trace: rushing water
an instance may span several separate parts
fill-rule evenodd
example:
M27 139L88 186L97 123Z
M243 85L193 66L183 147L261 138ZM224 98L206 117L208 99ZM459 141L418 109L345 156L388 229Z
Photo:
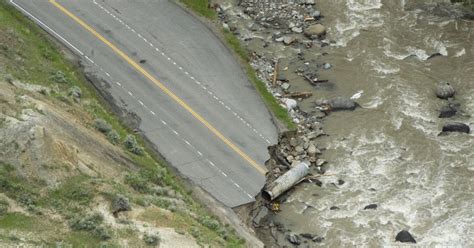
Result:
M474 129L474 27L474 23L442 14L418 3L427 1L338 0L334 1L317 1L319 8L325 16L323 23L329 30L327 39L332 41L324 60L335 66L330 70L322 72L321 77L336 83L336 89L315 91L316 99L340 95L350 96L357 92L364 91L358 102L364 107L353 112L333 112L324 122L325 131L331 135L319 141L328 148L323 156L329 162L327 176L321 177L322 187L310 184L298 188L287 200L291 203L282 205L282 210L277 217L296 233L308 232L324 236L326 241L320 245L334 247L359 245L364 246L381 246L394 245L395 235L403 229L409 230L421 246L447 246L474 247L474 134L454 134L446 136L438 136L442 126L447 120L438 118L438 110L446 102L435 97L435 88L438 83L444 81L451 83L457 90L456 100L461 103L464 114L451 119L467 123ZM363 210L364 206L373 203L378 204L377 210ZM434 52L442 55L428 59ZM329 210L333 206L337 206L340 210ZM338 182L339 178L345 181L341 186Z

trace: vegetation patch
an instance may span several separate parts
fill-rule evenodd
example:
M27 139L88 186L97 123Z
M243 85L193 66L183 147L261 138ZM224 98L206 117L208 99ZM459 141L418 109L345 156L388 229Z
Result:
M70 221L69 225L73 230L80 231L84 231L88 232L93 235L97 238L101 240L106 240L110 238L111 237L109 233L106 229L106 228L102 226L103 221L103 217L100 213L95 213L90 215L84 216L78 216L74 218Z
M90 204L94 197L96 193L90 180L87 176L81 175L75 177L69 178L59 185L58 188L51 190L47 196L42 199L42 205L46 206L50 206L56 209L61 212L74 213L83 212L84 208Z
M8 212L9 208L9 203L3 199L0 199L0 216L2 216L6 214Z
M208 8L209 2L209 0L179 0L183 3L189 8L191 9L197 13L207 18L212 19L212 20L216 18L216 12L212 9Z
M0 216L0 229L6 229L8 230L17 229L21 230L28 229L32 228L35 223L35 218L33 217L28 216L24 214L16 212L12 213L9 213L2 216Z
M233 34L227 30L223 30L224 36L227 43L239 56L245 66L245 70L249 79L255 87L261 96L264 102L277 119L281 121L289 130L297 129L295 124L290 117L287 110L281 106L278 102L268 90L266 84L261 80L257 76L255 70L251 67L250 62L250 57L248 52L241 44L239 39Z
M17 176L14 169L10 164L4 164L0 163L0 191L4 193L9 197L17 201L28 210L32 212L37 212L38 210L36 205L37 203L38 192L34 189L33 185L36 183L31 181L29 182L24 178Z
M159 245L159 244L161 241L161 239L158 233L154 233L150 234L146 233L143 238L144 242L148 245L155 246Z

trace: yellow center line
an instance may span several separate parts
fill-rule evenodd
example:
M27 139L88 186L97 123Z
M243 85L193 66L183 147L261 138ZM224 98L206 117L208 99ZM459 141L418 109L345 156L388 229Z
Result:
M154 77L117 47L101 35L90 26L54 0L49 0L49 2L84 28L91 33L109 47L129 64L157 86L177 103L191 114L195 118L211 131L215 135L245 160L253 167L262 174L266 174L267 171L265 167L260 165L251 158L238 147L234 144L219 131L215 128L206 120L200 115L196 112L185 102L165 86L157 79Z

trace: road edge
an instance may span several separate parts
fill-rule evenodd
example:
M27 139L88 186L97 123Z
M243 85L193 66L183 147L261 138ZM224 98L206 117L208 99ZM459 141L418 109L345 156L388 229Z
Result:
M221 42L232 55L238 63L243 74L245 74L250 84L253 88L258 94L260 98L263 102L266 109L271 116L271 120L277 128L278 133L282 133L291 129L295 129L296 125L292 128L288 126L279 119L270 107L266 102L262 94L257 88L256 84L250 78L251 76L247 70L247 66L251 65L241 57L228 43L225 37L223 30L217 26L217 22L209 19L201 15L190 9L183 3L180 0L170 1L170 2L175 4L185 11L187 13L195 18L203 24L210 31L214 34L217 39ZM291 119L289 116L288 114L288 118Z

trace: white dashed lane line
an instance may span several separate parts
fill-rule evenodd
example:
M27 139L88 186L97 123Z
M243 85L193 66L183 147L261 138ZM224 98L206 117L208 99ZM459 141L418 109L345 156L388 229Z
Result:
M179 136L178 132L169 126L167 122L158 117L156 113L149 109L141 100L137 99L132 92L127 90L120 82L116 81L115 84L125 91L128 95L134 99L142 106L146 109L154 116L158 118L164 126L165 126L170 130L177 136ZM97 67L108 77L112 79L111 75L101 67L96 64L93 60L78 50L83 57L92 64ZM234 180L230 179L229 180L236 188L247 196L251 199L255 198L247 192L238 184ZM215 165L216 164L207 158L208 163L221 174L228 179L228 175ZM184 139L181 139L184 143L192 148L199 156L203 156L202 152L198 150L188 141ZM128 26L127 26L132 32L136 31ZM107 13L111 13L102 7ZM202 88L206 90L206 87L202 86ZM98 5L95 0L94 3ZM156 49L158 52L159 50L157 47ZM201 82L195 81L199 84ZM264 135L258 134L262 137ZM182 71L182 67L178 67L181 69Z
M141 39L151 47L154 48L157 52L161 51L157 48L150 42L141 34L137 32L122 20L115 15L110 12L110 11L94 0L94 4L111 16L120 23L137 35ZM185 75L187 75L192 81L201 86L202 89L206 90L209 95L213 96L214 94L205 87L203 87L199 81L187 71L184 71ZM246 122L245 122L243 118L239 118L248 127L250 127L250 130L255 133L269 144L270 144L269 140L263 136L260 132L251 126ZM241 117L235 112L217 96L214 96L213 99L217 101L222 105L229 111L233 112L234 116ZM176 63L172 58L168 56L163 52L161 52L162 57L163 56L174 65L178 67L179 70L183 71L183 68Z

